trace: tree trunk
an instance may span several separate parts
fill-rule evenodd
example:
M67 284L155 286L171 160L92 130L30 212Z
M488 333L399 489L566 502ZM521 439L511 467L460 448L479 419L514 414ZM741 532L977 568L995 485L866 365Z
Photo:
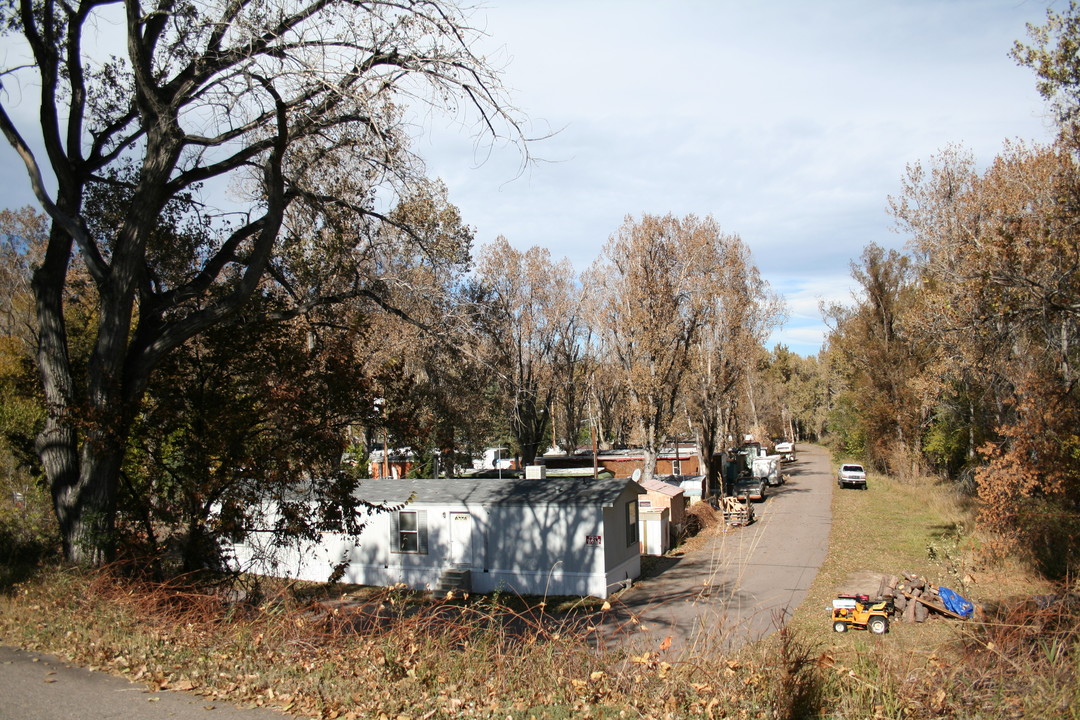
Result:
M698 466L708 478L709 468L708 466L712 460L706 458L704 446L703 435L700 426L693 426L693 430L696 454L698 459Z
M81 456L79 482L64 498L65 509L71 521L65 542L68 560L83 566L97 566L114 558L115 545L114 540L116 501L116 492L122 453L115 448L115 441L112 437L102 438L103 432L95 432L86 438ZM126 433L120 433L126 438Z
M654 478L656 473L657 452L654 447L645 447L643 450L643 457L642 480L650 480Z
M34 292L39 328L37 355L47 412L43 428L36 440L36 449L49 484L65 557L73 561L78 561L74 538L83 534L78 499L80 483L74 383L72 378L63 307L63 291L72 245L72 239L54 225L45 257L40 268L35 271L32 284Z
M54 500L61 528L66 558L71 562L84 566L96 566L113 559L115 548L114 537L118 482L131 422L130 406L122 397L116 384L98 381L97 387L104 390L91 405L89 412L92 419L86 426L76 468L77 482L55 486ZM115 376L120 374L120 368L111 368L105 372ZM70 436L74 438L77 431L69 428Z
M657 447L657 428L655 423L651 423L646 425L643 429L644 442L643 443L643 457L642 480L650 480L655 477L658 452Z
M126 219L108 275L98 280L99 312L97 335L87 369L85 398L77 398L68 353L63 308L63 293L72 241L54 221L47 257L33 279L41 337L37 354L49 413L37 445L50 486L66 560L82 566L95 566L111 559L114 553L113 537L119 474L135 407L149 377L149 365L131 357L130 345L135 285L141 266L145 235L155 226L159 189L136 193L132 212Z
M710 491L714 490L720 482L719 477L720 468L716 467L714 463L717 439L719 435L721 423L719 410L707 393L704 399L704 407L698 423L694 428L700 466L707 479L707 486Z
M747 370L746 376L747 380L747 395L750 406L752 427L756 433L759 426L759 421L756 407L754 387L753 386L752 374L748 368ZM759 440L763 438L755 438Z

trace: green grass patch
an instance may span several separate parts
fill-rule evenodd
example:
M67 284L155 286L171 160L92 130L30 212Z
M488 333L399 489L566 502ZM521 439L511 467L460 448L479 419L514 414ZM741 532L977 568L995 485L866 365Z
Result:
M1034 648L1042 647L1035 639L1046 626L1023 600L1039 593L1055 593L1055 588L1012 559L989 559L967 503L950 488L929 478L908 482L871 474L867 490L834 488L830 552L807 596L788 626L817 652L821 689L830 719L936 717L977 718L1077 717L1078 690L1080 607L1071 609L1058 604L1058 624L1048 640L1072 659L1070 670L1063 661L1052 667L1017 638L1027 638ZM951 587L988 609L986 623L956 621L933 615L926 623L907 624L895 619L887 635L878 637L863 631L832 633L828 605L850 578L868 572L889 574L916 573L939 585Z
M815 632L822 627L829 628L828 615L824 609L853 574L865 571L899 575L905 571L916 573L936 583L952 587L960 592L969 592L965 578L972 579L969 563L973 540L964 532L969 525L966 514L948 490L936 485L931 480L909 483L871 474L867 490L834 488L832 507L833 520L829 553L806 599L793 618L793 626L802 631Z

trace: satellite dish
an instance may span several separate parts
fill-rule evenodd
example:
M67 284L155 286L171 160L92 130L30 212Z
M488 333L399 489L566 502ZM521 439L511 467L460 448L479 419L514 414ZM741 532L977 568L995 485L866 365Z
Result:
M638 482L642 475L642 470L639 468L633 471L632 475L632 479L634 482Z

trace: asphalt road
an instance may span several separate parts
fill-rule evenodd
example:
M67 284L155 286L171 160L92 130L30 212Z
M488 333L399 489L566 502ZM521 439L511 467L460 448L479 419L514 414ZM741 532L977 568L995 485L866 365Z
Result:
M118 677L73 666L57 658L0 645L0 720L286 720L289 716L262 708L246 710L187 693L167 691L150 692L144 684L136 684Z
M765 502L755 503L756 523L716 533L705 546L676 560L659 575L638 583L620 597L615 609L615 619L606 626L609 644L628 642L643 649L669 646L672 651L716 649L729 650L772 633L801 604L827 554L831 524L831 501L834 482L830 458L826 450L809 444L797 447L797 461L784 466L787 483L768 490Z

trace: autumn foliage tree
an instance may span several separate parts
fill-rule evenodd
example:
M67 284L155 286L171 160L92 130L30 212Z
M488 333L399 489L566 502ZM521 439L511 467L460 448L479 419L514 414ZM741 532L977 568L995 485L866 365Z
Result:
M1078 364L1080 358L1080 238L1076 230L1080 196L1080 174L1075 154L1064 139L1049 148L1011 143L986 171L979 173L969 155L951 149L926 168L919 164L909 169L904 195L894 203L894 212L911 235L921 275L920 321L923 333L937 339L937 375L948 383L941 397L947 402L961 392L971 410L960 420L968 426L972 449L983 461L975 474L987 524L1010 536L1023 539L1050 567L1064 537L1080 537L1080 464Z
M1059 127L1058 139L1046 146L1012 141L983 169L963 147L950 146L929 161L908 166L901 194L890 200L892 213L909 241L907 256L870 247L855 275L866 292L852 307L837 309L827 357L847 383L833 401L830 429L846 438L858 438L872 458L880 437L901 439L980 500L980 523L1025 552L1049 575L1064 576L1079 566L1073 549L1080 538L1080 430L1080 194L1080 8L1074 3L1064 12L1049 11L1045 25L1029 27L1031 44L1016 43L1012 56L1038 73L1040 91L1052 104Z
M777 428L786 437L794 441L816 441L822 433L828 403L827 392L827 376L817 356L800 356L781 344L774 347L768 356L762 369L763 378L775 389L776 405L770 425Z
M736 235L717 233L712 245L714 257L709 276L701 280L700 292L707 295L711 304L708 316L691 348L683 405L698 448L701 466L708 477L716 478L721 469L713 462L718 453L727 448L727 437L739 435L741 429L748 429L749 424L740 420L738 412L743 389L754 369L753 359L762 347L769 333L783 318L782 304L761 277L745 243Z
M46 414L38 386L33 360L36 331L29 267L40 255L47 239L48 225L44 217L29 208L0 211L0 562L32 558L54 544L54 529L49 522L53 518L47 494L42 492L34 472L37 463L34 448L34 439Z
M553 409L567 378L576 371L579 355L579 341L582 328L579 321L577 278L568 261L554 262L547 249L535 247L520 252L501 236L480 251L477 265L475 295L477 302L476 328L480 341L480 351L487 360L507 405L505 413L511 433L526 465L542 452L546 430L554 420Z
M830 352L840 355L846 376L848 396L839 402L837 412L853 412L852 422L834 424L845 429L845 444L848 451L860 452L881 469L906 475L918 471L922 434L932 399L920 391L921 369L929 350L913 335L905 314L916 295L915 274L910 258L894 250L887 251L875 244L865 249L860 263L852 263L852 275L860 285L858 301L852 306L834 305L827 309L827 318L832 325L828 338Z
M348 328L315 328L307 321L275 322L268 318L268 298L256 298L234 322L219 323L166 358L156 372L131 433L119 488L117 532L121 549L130 556L145 558L156 569L192 571L218 563L221 540L241 536L252 527L251 512L268 499L289 510L290 527L281 529L280 540L315 537L322 530L333 526L356 532L352 510L357 507L352 479L339 468L348 428L371 407L372 391L363 368L353 353L353 332ZM161 568L161 557L174 557L172 565Z
M378 414L357 420L364 434L364 451L381 448L384 438L391 448L410 447L416 455L415 473L452 472L457 452L481 448L496 421L490 373L475 349L474 300L465 277L472 267L473 230L467 226L440 183L405 197L390 215L391 222L380 227L371 244L372 266L378 268L377 291L346 304L337 323L354 329L354 361L363 366L368 385L381 401ZM444 452L447 461L436 466L435 458Z
M630 446L634 422L629 412L628 391L614 360L603 351L603 345L597 334L590 334L584 359L584 375L587 389L586 404L590 435L595 435L598 450L606 450Z

